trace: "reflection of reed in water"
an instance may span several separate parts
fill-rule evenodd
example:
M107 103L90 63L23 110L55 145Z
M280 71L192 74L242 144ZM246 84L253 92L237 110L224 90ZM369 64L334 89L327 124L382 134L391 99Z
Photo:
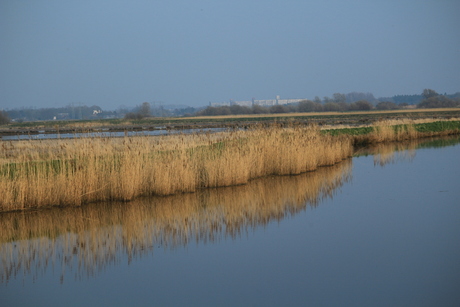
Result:
M384 166L390 163L394 163L402 161L411 161L415 158L417 145L420 144L420 141L413 140L402 143L382 143L372 147L370 149L374 156L374 165Z
M453 137L436 137L411 140L401 142L379 143L360 148L354 153L354 156L373 155L374 159L374 165L384 166L390 163L394 163L402 161L411 161L415 158L417 149L422 148L435 148L440 147L453 146L460 143L460 139L457 135Z
M131 261L135 257L153 252L154 247L173 248L185 245L193 241L206 243L227 238L236 238L250 230L298 213L310 206L315 207L322 199L333 196L335 190L351 177L351 159L334 166L321 168L316 171L295 176L268 177L255 180L246 185L214 189L205 189L195 193L156 198L142 198L129 203L110 203L34 212L9 213L0 215L2 230L0 234L0 252L2 264L1 281L6 282L12 278L23 274L36 279L50 267L61 273L61 283L67 274L71 274L78 278L92 275L103 269L108 265L115 264L125 256Z

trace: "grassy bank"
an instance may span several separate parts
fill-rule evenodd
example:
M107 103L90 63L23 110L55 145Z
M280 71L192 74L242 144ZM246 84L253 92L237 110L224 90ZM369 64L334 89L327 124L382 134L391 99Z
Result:
M324 134L334 136L348 136L352 141L353 145L359 146L391 141L399 141L438 136L443 136L460 134L460 120L448 121L434 121L420 120L418 121L405 119L407 120L389 120L379 121L370 126L352 127L332 127L321 130Z
M51 206L73 206L92 202L112 200L128 201L143 195L168 195L186 192L193 192L197 189L245 184L252 179L269 175L292 175L314 170L322 166L335 164L352 155L353 146L391 141L397 141L437 135L458 134L460 130L460 121L421 123L394 121L380 121L376 125L365 127L321 130L316 126L293 126L286 128L276 125L241 131L234 131L212 134L172 135L157 137L91 138L30 141L0 142L0 211L21 210Z

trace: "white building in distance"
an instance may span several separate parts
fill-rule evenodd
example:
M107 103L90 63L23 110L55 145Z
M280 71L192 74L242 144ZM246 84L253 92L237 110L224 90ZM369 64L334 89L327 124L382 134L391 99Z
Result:
M213 103L211 102L210 101L209 106L215 107L226 106L237 105L249 107L256 105L267 107L273 106L276 105L284 105L288 104L297 103L303 100L307 100L305 98L299 99L280 99L280 96L277 96L276 99L266 100L257 100L253 98L251 101L235 101L231 100L227 102L217 102Z

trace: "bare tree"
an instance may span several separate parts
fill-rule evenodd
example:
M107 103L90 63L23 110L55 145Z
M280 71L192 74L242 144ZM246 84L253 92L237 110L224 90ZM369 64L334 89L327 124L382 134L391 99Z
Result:
M150 116L151 112L151 108L150 103L146 102L144 102L141 106L139 112L139 113L142 117L146 117Z
M346 102L346 98L345 94L337 93L335 93L334 92L333 97L334 102L338 103L345 102Z
M371 110L373 107L371 103L365 100L361 100L350 104L349 106L349 110L358 110L360 111Z
M6 124L10 123L10 119L6 111L0 111L0 125Z
M297 108L298 108L298 112L318 112L322 111L322 105L319 103L309 100L304 100L300 101Z
M429 89L424 89L422 95L425 99L429 99L429 98L438 96L439 95L435 90Z
M400 108L398 106L398 105L393 102L389 101L381 101L383 102L379 102L376 106L376 109L381 110L392 110Z

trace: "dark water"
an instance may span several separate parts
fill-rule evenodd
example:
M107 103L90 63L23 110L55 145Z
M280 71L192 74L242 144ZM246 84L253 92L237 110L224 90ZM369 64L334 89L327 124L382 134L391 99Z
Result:
M246 186L209 190L172 197L143 199L127 204L100 204L78 208L0 215L0 251L1 261L0 306L369 306L458 306L460 300L460 146L457 141L449 143L445 141L428 144L389 145L361 151L361 155L338 165L299 176L259 179Z

